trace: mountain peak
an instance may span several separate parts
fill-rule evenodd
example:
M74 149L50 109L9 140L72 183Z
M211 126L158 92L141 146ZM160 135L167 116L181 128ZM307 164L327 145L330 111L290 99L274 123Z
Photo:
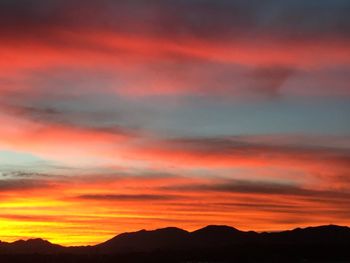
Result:
M11 244L13 244L12 245L24 248L42 249L49 248L47 249L53 248L57 248L62 246L55 244L54 244L46 240L39 238L31 238L33 239L23 240L18 240L12 243L8 243Z
M139 251L137 250L146 251L150 251L155 250L161 248L166 248L179 247L188 236L189 232L179 228L173 227L167 227L154 230L143 230L135 232L131 232L120 234L109 240L101 244L97 245L97 248L103 251Z
M138 231L132 232L128 232L122 233L118 235L107 241L107 242L120 238L131 237L145 235L164 234L164 235L173 234L184 234L188 233L187 231L176 227L164 227L166 228L161 228L153 230L149 230L143 229Z
M296 228L290 231L295 231L293 232L300 231L317 231L321 232L326 231L326 232L345 231L349 231L350 229L350 228L346 226L342 226L331 224L327 225L325 225L315 226L303 228Z
M206 232L208 231L213 232L211 231L220 232L241 232L241 231L233 227L232 227L225 225L209 225L207 226L202 228L195 231L193 232Z
M32 239L22 240L23 239L15 241L11 244L52 244L48 241L40 238L30 238Z
M174 227L166 227L164 228L160 228L152 231L152 230L147 232L153 232L153 231L161 233L161 232L164 233L188 233L187 231L180 228Z

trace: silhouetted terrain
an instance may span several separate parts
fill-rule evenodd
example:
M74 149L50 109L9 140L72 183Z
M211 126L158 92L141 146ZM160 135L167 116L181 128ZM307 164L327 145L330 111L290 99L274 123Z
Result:
M268 233L246 232L227 226L210 226L191 232L171 227L150 231L142 230L137 232L121 234L103 243L94 246L78 247L65 247L40 239L22 240L11 243L0 242L0 262L126 262L350 262L350 228L332 225L328 226L311 227L302 229L298 228L290 231Z

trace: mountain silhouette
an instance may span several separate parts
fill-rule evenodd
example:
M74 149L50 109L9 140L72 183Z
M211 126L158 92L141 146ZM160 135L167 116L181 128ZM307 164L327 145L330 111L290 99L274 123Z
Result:
M117 258L121 262L182 262L191 261L196 262L201 261L210 262L339 262L337 261L342 262L350 262L350 227L332 225L302 228L278 232L267 232L241 231L233 227L216 225L210 225L192 232L173 227L164 228L150 231L144 230L120 234L102 243L92 246L68 247L56 245L42 239L19 240L11 243L5 242L0 242L0 262L6 262L6 258L10 257L9 262L23 262L18 260L23 258L25 262L32 262L27 259L32 257L33 262L115 262Z
M244 243L250 240L254 240L258 237L258 233L252 231L248 232L244 232L232 227L220 225L211 225L195 231L190 234L192 242L196 247L214 247L227 246L231 244Z
M303 229L301 228L297 228L293 230L280 232L276 233L262 233L262 236L266 238L269 242L273 243L282 244L291 244L295 243L302 244L343 244L345 243L350 244L350 228L341 226L331 225L326 225L328 226L308 227Z
M95 246L98 251L109 252L137 252L152 251L160 249L168 249L179 248L185 245L188 245L188 238L189 232L178 228L172 227L167 228L159 229L152 231L141 230L141 231L130 233L124 233L117 236L101 244Z
M37 239L21 240L16 241L12 243L2 242L0 240L0 253L8 253L15 254L19 253L23 254L38 253L38 254L42 253L42 254L63 252L65 248L65 247L55 244L53 244L48 241L38 238Z

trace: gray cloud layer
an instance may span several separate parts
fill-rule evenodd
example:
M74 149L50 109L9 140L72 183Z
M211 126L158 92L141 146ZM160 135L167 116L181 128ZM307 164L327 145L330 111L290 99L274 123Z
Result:
M329 35L349 36L350 29L349 16L350 5L349 1L335 0L313 0L309 1L295 0L279 1L275 0L261 1L254 0L246 1L241 0L229 1L225 0L211 1L206 0L176 1L172 0L152 1L113 1L109 0L95 1L61 1L57 0L45 1L23 0L5 0L0 3L1 23L3 27L34 29L38 25L42 28L49 25L65 27L75 25L104 27L116 30L135 32L140 33L145 30L151 33L163 35L192 35L200 37L213 38L220 36L233 36L238 33L246 35L266 33L276 33L283 37L298 39L302 37L321 37Z

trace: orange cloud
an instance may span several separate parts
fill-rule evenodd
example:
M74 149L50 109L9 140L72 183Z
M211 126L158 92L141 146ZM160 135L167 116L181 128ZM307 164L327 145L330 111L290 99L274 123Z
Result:
M170 163L176 166L195 166L200 167L204 165L208 167L253 166L260 166L279 165L303 167L305 163L309 167L321 169L325 167L348 168L349 160L349 156L346 149L335 149L324 147L313 146L291 145L280 143L274 144L256 141L250 142L245 140L226 138L194 138L196 139L170 140L149 142L145 145L141 145L139 148L135 148L135 156L161 163L162 162Z
M55 33L49 41L39 38L35 39L28 36L3 39L3 43L0 49L0 55L4 58L0 64L3 73L9 80L13 75L17 84L6 83L0 86L0 92L18 90L26 92L31 83L19 83L24 74L37 70L60 68L93 69L101 71L116 72L124 76L128 81L120 88L115 87L118 93L130 96L182 94L201 92L210 92L210 89L202 91L200 87L212 82L208 74L211 70L204 74L197 69L195 65L200 62L247 67L291 67L301 70L309 70L348 64L350 51L348 40L320 39L315 42L308 40L301 40L295 41L263 37L258 43L252 39L247 38L229 39L224 42L189 38L170 39L166 37L147 35L135 35L119 32L78 30L71 32L56 28L51 28ZM175 77L168 73L160 66L152 72L151 68L158 64L173 63L181 64L188 68L185 72L177 71ZM118 86L115 80L108 89ZM238 76L235 82L242 81ZM36 88L32 87L30 92L34 92ZM198 72L203 78L197 77ZM215 86L220 86L219 81ZM135 74L139 78L134 78Z

